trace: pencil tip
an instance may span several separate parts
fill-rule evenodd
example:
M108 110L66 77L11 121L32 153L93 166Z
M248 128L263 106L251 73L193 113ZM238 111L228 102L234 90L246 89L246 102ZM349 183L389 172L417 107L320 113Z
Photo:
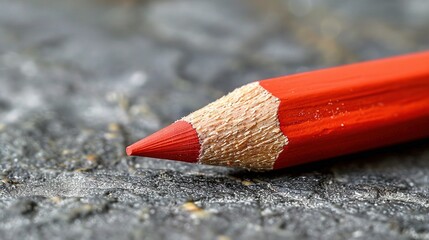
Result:
M130 146L129 145L126 149L126 154L129 156L133 156L133 148Z
M190 123L180 120L153 134L127 147L126 152L128 156L137 156L158 158L190 162L194 163L198 161L200 146L199 139L197 133Z

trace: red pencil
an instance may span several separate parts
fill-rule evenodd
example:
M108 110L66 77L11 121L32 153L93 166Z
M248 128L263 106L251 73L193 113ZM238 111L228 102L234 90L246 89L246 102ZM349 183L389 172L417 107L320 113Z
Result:
M165 128L127 147L127 155L155 157L195 163L240 167L255 170L266 170L277 169L411 140L429 136L429 52L419 53L320 70L259 81L244 86Z

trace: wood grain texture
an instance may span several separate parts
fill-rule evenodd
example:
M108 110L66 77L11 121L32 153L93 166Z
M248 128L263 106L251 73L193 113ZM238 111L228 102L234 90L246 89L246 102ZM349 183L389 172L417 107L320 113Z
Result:
M270 170L284 147L287 143L287 137L282 134L277 116L277 111L279 107L280 101L256 82L244 86L235 90L229 94L223 97L201 109L183 118L183 120L188 122L195 128L199 138L201 146L201 151L199 157L199 163L205 164L231 166L251 169L256 170Z

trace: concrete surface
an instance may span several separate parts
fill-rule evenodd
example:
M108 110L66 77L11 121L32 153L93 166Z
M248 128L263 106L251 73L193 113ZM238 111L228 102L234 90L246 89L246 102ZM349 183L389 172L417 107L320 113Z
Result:
M306 166L267 173L253 173L235 169L195 165L150 159L126 157L124 151L126 145L160 128L219 97L236 87L251 81L290 73L429 48L429 2L424 0L343 1L281 0L168 0L163 1L115 0L0 0L0 239L7 239L280 239L429 239L429 139L344 157Z

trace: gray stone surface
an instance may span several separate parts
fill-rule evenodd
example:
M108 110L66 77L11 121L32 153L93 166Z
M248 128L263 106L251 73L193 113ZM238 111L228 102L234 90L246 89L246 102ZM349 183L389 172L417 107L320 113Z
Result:
M301 71L429 48L429 2L424 0L345 1L341 0L265 0L171 0L165 1L111 0L0 0L0 239L282 239L286 238L337 239L429 239L429 140L423 140L295 168L267 173L256 173L218 167L202 166L150 159L125 157L125 146L217 98L236 87L254 80Z

